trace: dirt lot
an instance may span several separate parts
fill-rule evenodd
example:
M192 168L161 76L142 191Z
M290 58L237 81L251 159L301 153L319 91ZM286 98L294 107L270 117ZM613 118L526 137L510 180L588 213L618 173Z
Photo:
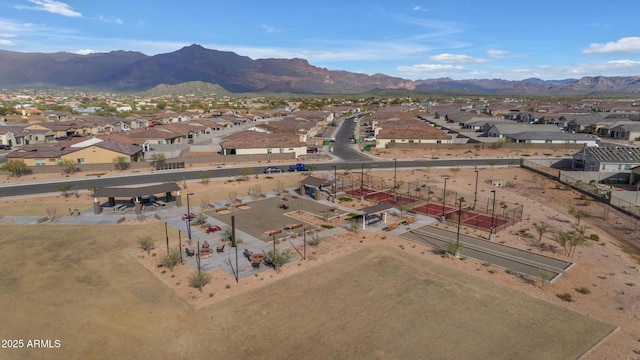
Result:
M574 359L613 328L605 323L451 268L424 259L432 254L409 253L391 245L360 245L361 249L293 276L272 273L279 281L243 293L195 311L129 256L125 250L135 246L135 237L145 234L162 237L162 226L147 225L121 225L116 233L111 226L87 227L46 225L32 226L2 226L8 237L1 241L2 276L0 305L7 310L0 315L2 339L60 339L61 347L57 349L1 349L3 358L211 358L281 357L285 352L289 358L419 358L427 354L436 358L467 358L472 357L510 359L516 354L523 359ZM222 291L233 291L238 285L229 281L219 281ZM78 232L95 234L78 242ZM463 323L465 331L457 331Z
M534 358L574 358L582 351L572 334L591 339L602 335L610 324L619 328L585 358L592 359L634 359L640 357L639 259L636 244L640 240L635 223L599 204L581 199L577 193L556 188L554 184L518 168L485 168L480 170L478 198L486 202L492 188L486 181L504 178L516 186L496 189L497 201L524 204L525 221L496 235L495 241L572 260L577 264L553 284L529 283L503 271L471 261L439 256L427 248L382 233L341 235L326 239L306 261L296 261L285 266L280 273L272 272L236 283L226 274L216 274L202 294L184 284L191 270L179 267L163 274L155 265L157 260L136 249L136 239L146 233L164 239L164 229L156 223L118 225L119 232L107 227L77 227L45 224L29 226L3 224L0 282L2 308L11 309L0 316L2 338L63 339L63 348L33 351L2 349L11 358L60 356L82 358L100 353L107 357L206 357L214 350L237 358L260 354L268 358L286 353L298 358L317 353L317 358L336 357L347 353L356 358L421 358L426 352L440 358L469 358L463 351L477 338L477 349L488 358L509 354L510 358L530 355ZM571 259L553 246L538 249L532 222L546 222L558 228L570 229L575 220L568 212L570 207L587 210L592 216L581 219L589 234L597 234L600 239L578 249ZM449 175L448 189L458 191L467 199L473 198L474 169L431 169L399 170L398 175L407 181L423 181L437 187ZM59 212L82 207L82 199L90 205L89 197L76 199L51 198L41 199L4 199L0 204L0 215L29 215L29 205L37 201L39 210L61 205ZM247 183L189 184L189 190L212 201L226 199L230 191L248 192L259 183L254 178ZM417 339L406 328L421 334L448 334L446 326L460 330L462 321L466 330L460 337ZM463 320L472 315L462 308L474 307L486 316L477 319L485 326L476 328ZM448 300L430 297L433 283ZM273 177L293 184L298 180L288 174ZM392 170L374 172L392 183ZM564 302L556 295L570 293L575 302ZM555 245L551 234L544 234L542 244ZM486 232L464 229L465 233L486 237ZM313 297L285 296L302 290ZM570 317L552 321L548 314L555 313ZM579 322L585 325L564 330L561 326ZM370 266L369 256L385 266ZM575 290L584 287L591 292L585 295ZM509 314L512 324L501 317L502 312ZM260 185L265 192L276 184ZM344 348L345 343L367 345ZM500 311L510 304L517 305L512 309ZM320 318L332 318L331 322L316 321ZM438 224L454 230L454 224ZM499 349L486 345L500 343ZM485 324L495 322L495 330ZM462 299L454 305L449 299ZM523 326L528 332L515 332ZM566 353L569 344L577 344ZM423 286L431 292L420 292ZM379 324L392 324L380 329ZM543 334L556 334L550 339Z

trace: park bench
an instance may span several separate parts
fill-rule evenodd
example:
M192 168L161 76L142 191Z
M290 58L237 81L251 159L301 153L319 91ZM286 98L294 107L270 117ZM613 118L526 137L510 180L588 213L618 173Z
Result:
M407 225L414 223L416 221L415 217L408 217L403 223Z
M398 225L397 223L394 223L390 224L386 227L383 229L386 231L390 231L395 229L399 226Z
M227 244L222 244L224 245L218 246L216 248L217 253L223 253L224 251L225 245Z

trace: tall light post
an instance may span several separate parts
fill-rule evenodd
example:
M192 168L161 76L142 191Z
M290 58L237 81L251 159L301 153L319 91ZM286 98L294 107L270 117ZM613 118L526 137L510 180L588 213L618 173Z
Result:
M446 188L448 177L445 177L444 180L443 196L442 209L442 216L441 221L444 222L445 220L445 211L446 193Z
M363 187L364 177L364 163L362 163L361 166L361 178L360 189L360 193L361 201L365 200L364 199Z
M460 232L462 213L462 208L463 198L459 198L459 209L458 216L457 233L456 239L455 256L459 256L459 248Z
M397 181L397 160L398 159L394 158L394 182L393 186L394 192L396 191Z
M494 230L494 222L495 208L496 194L496 190L491 190L491 191L493 194L493 202L491 219L490 232L489 236L489 240L492 241L493 240Z
M475 181L475 188L474 195L473 210L477 209L476 208L477 199L478 183L478 178L479 170L477 169L475 170L474 171L476 176Z
M186 194L187 202L187 227L188 239L190 240L192 239L191 234L191 222L190 203L190 196L195 194L193 193L188 193Z
M336 165L332 165L334 166L330 166L334 169L333 190L333 203L337 202L336 201L337 185L337 167Z

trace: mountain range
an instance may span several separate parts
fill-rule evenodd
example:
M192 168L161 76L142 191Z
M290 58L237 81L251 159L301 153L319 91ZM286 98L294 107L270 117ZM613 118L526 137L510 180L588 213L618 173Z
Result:
M595 76L578 79L552 80L529 79L516 81L496 79L456 80L445 78L418 80L414 81L380 74L371 75L328 69L314 66L302 59L253 59L230 52L208 49L194 44L173 52L149 56L139 52L119 51L82 55L63 52L53 53L25 53L0 50L0 88L76 88L122 92L144 91L160 85L173 85L194 81L216 84L231 92L318 94L355 94L377 90L396 89L422 93L526 95L640 94L640 76L614 77Z

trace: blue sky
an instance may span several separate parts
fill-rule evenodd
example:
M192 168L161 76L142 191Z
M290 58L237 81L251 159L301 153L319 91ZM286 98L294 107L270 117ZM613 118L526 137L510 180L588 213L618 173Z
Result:
M306 2L284 0L268 1L242 0L219 2L215 1L75 0L5 0L0 7L0 49L24 52L60 52L86 53L119 50L139 51L148 55L171 52L195 43L210 49L230 51L252 58L302 58L319 67L371 74L380 73L414 80L447 77L455 79L499 79L518 80L533 77L549 80L601 75L606 76L640 76L640 4L637 0L583 1L541 0L533 2L487 0L465 1L403 1L354 0Z

